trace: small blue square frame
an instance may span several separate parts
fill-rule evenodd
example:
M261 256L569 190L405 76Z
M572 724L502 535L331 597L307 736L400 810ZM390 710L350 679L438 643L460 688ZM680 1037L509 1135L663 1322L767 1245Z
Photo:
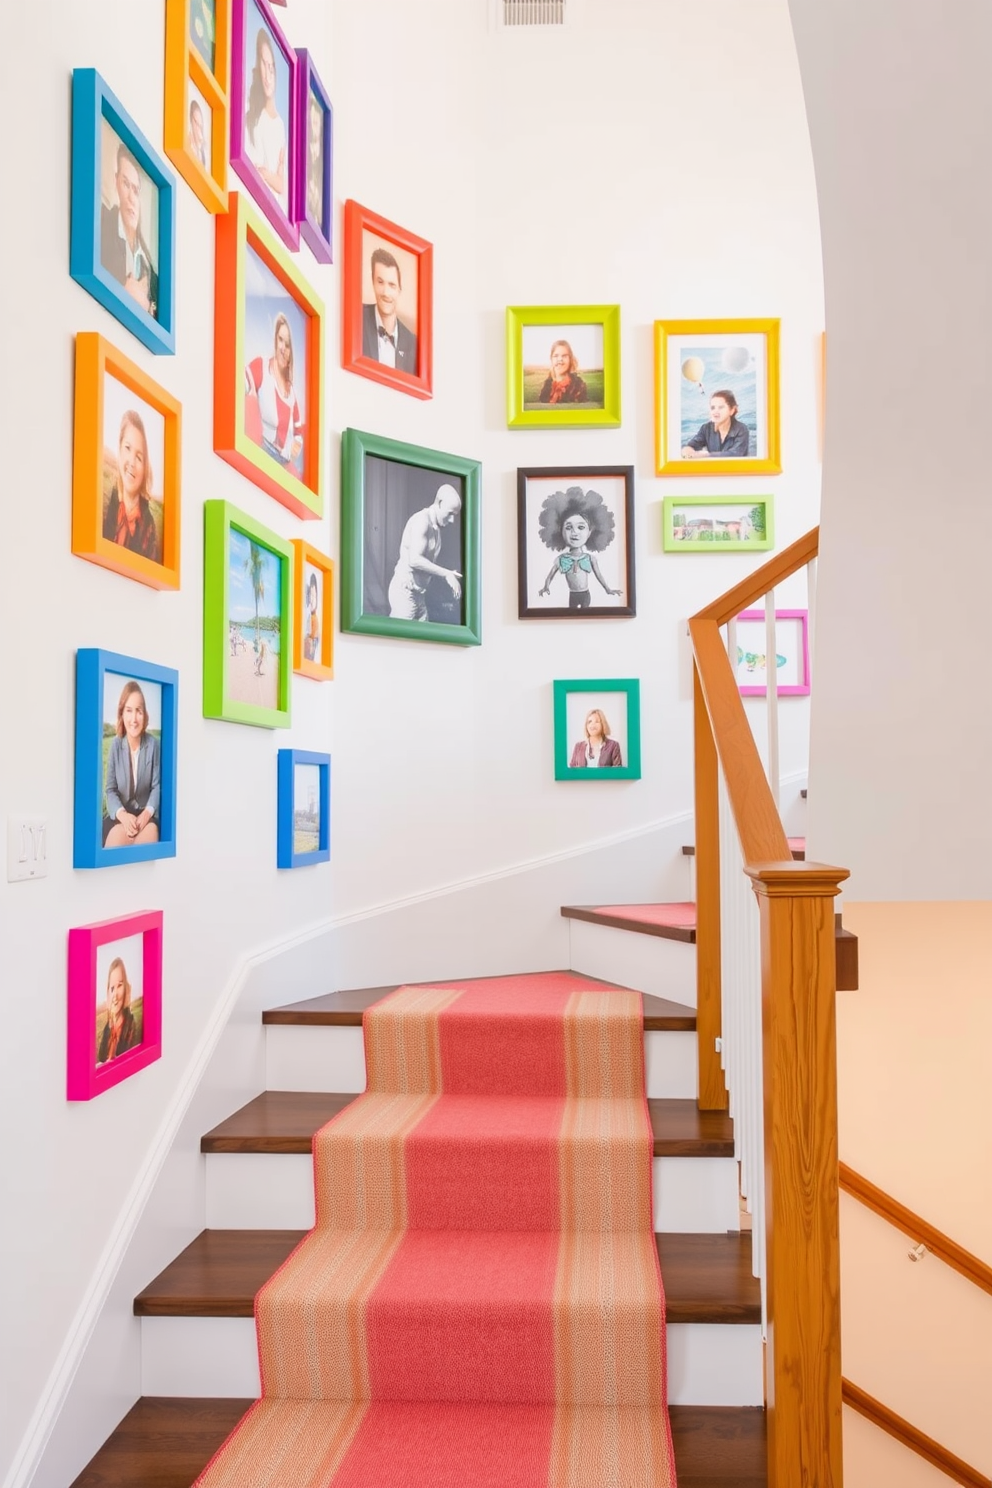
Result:
M83 648L76 652L75 762L73 868L86 869L116 866L176 855L176 778L178 695L178 671L146 661L97 648ZM161 687L159 842L107 848L103 844L106 784L106 770L104 762L104 693L107 673L139 683L155 683Z
M95 69L74 69L72 87L72 161L71 188L70 275L156 355L175 353L175 308L174 277L176 250L175 177ZM102 262L101 136L103 119L133 155L158 192L158 232L157 255L158 287L157 312L154 316L132 297Z
M330 798L330 754L284 748L278 751L278 791L277 868L292 869L328 861L330 856L329 818ZM296 767L300 765L315 765L319 771L319 809L318 846L314 851L300 852L295 851L294 791Z

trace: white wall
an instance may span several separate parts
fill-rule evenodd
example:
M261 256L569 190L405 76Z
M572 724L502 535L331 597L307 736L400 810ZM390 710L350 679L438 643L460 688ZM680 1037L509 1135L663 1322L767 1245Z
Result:
M851 867L851 895L859 900L992 898L992 800L988 788L992 717L988 693L988 471L981 454L988 425L988 353L992 280L992 200L975 184L985 173L992 114L986 63L992 41L992 11L983 0L962 0L951 6L908 0L895 13L889 0L791 0L815 161L822 227L828 355L817 675L811 742L810 849L819 858Z
M382 0L374 5L293 0L285 15L290 38L310 47L335 102L337 200L350 196L435 243L435 398L425 405L338 368L340 270L300 260L328 305L328 519L305 533L337 555L339 430L350 425L483 460L483 647L466 650L340 636L334 685L294 683L294 729L277 735L200 718L201 501L221 495L289 536L304 528L211 454L212 222L179 182L178 355L150 357L68 277L69 86L74 65L96 65L154 143L162 139L162 8L45 0L9 19L5 84L11 117L34 121L36 147L11 153L11 199L30 202L37 226L2 290L12 353L6 379L9 429L38 429L37 438L5 441L7 568L2 598L11 708L33 723L3 729L0 816L33 811L51 819L51 874L43 884L0 886L7 1023L0 1088L7 1128L25 1136L2 1149L4 1207L23 1222L6 1230L3 1311L7 1327L0 1475L17 1459L29 1471L79 1359L93 1308L112 1286L116 1240L147 1196L142 1180L192 1095L208 1034L256 952L285 943L286 978L270 960L261 981L271 1001L336 985L322 928L412 896L584 849L691 809L690 692L684 617L747 572L756 560L661 555L662 494L773 491L782 546L817 520L816 373L822 310L816 201L786 0L731 8L709 29L687 1L583 0L575 26L556 34L493 34L485 0ZM180 397L184 410L183 589L161 596L69 555L73 333L79 328L100 330ZM71 870L73 650L106 645L180 668L179 856L171 861L85 874ZM657 317L781 315L784 476L777 479L667 481L653 477L652 323ZM577 625L516 621L515 468L519 464L634 463L637 482L638 619ZM164 1059L88 1106L64 1103L66 929L149 905L167 916ZM622 304L623 427L615 431L506 431L504 402L504 313L507 303L614 303ZM586 791L552 781L551 679L604 674L641 677L644 779ZM334 749L332 867L280 876L275 869L275 751L281 744ZM65 1422L112 1414L137 1392L132 1329L121 1312L117 1337L104 1328L74 1386ZM147 1212L179 1239L197 1227L196 1134L182 1127L182 1164ZM459 903L458 941L513 964L512 928L475 893ZM259 1056L249 1027L240 1032L239 1079L250 1081ZM668 861L640 878L641 895L666 892ZM805 765L800 725L781 763L790 772ZM40 569L30 563L42 521L51 537ZM617 875L603 870L600 897L610 898ZM350 953L345 981L364 981ZM559 901L548 883L548 927Z

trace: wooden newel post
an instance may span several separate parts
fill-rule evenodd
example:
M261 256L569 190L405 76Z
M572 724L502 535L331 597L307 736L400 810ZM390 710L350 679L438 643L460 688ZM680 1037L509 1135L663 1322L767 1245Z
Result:
M767 1272L767 1333L766 1378L769 1488L842 1488L841 1390L835 1001L836 993L834 899L848 871L818 863L751 863L746 869L758 898L761 931Z

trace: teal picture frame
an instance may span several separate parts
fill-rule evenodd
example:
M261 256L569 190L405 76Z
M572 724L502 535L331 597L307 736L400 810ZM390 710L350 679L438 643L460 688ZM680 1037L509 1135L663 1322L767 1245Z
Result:
M666 496L663 502L663 551L667 553L700 553L712 555L718 553L771 551L774 547L774 501L771 495L745 495L740 497L713 496Z
M212 498L204 503L203 717L269 728L289 727L291 719L290 696L293 656L294 551L292 544L226 501Z
M481 644L480 503L482 462L349 428L342 433L341 551L340 565L341 625L342 632L467 646ZM417 570L415 576L401 556L422 527L430 552L417 553L432 565L432 571ZM457 513L447 507L437 519L435 503L446 485L458 493L461 503ZM460 593L456 594L447 575L453 575Z
M554 733L554 760L556 781L608 782L641 779L640 704L640 679L622 678L558 680L553 681ZM606 732L606 736L620 752L622 762L605 767L574 763L582 746L583 720L596 710L602 718L610 704L614 704L614 724Z
M510 428L541 427L545 428L620 427L621 420L620 305L508 306L506 316L507 423ZM555 348L567 345L572 358L555 385L551 361Z

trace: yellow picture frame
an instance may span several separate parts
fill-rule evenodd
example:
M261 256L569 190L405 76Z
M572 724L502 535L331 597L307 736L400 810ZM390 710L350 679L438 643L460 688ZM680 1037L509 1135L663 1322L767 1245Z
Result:
M227 163L228 159L231 0L166 0L164 145L165 153L210 214L225 213L228 209ZM199 109L201 129L199 151L192 132L194 109ZM209 140L203 138L206 124L201 103L210 112ZM204 22L213 19L213 36L203 37ZM193 45L194 34L200 37L200 46ZM207 57L212 54L213 66L208 65Z
M764 475L781 473L780 423L780 321L776 318L747 319L665 320L655 322L656 474L665 475L724 477L728 475Z

